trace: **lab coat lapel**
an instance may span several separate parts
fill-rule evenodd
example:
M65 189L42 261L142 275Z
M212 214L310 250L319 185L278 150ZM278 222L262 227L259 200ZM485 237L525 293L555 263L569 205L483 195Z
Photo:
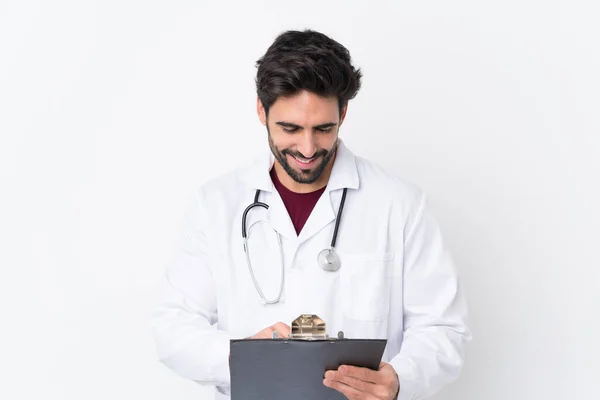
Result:
M302 230L299 235L299 239L300 243L312 237L333 221L335 220L339 207L343 188L353 189L358 189L359 185L359 179L354 155L349 151L340 139L335 161L327 187L315 206Z
M335 216L330 198L330 194L328 190L325 190L317 202L305 224L298 236L299 242L301 243L313 236L334 220Z
M268 219L271 225L279 234L288 239L296 239L297 235L293 223L285 206L277 190L273 190L268 196L270 200L269 202Z

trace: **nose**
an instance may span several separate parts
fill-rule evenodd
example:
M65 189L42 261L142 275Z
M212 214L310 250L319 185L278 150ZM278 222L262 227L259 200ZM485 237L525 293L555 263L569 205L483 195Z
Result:
M297 146L298 151L305 157L311 159L317 150L316 136L313 132L307 131L303 133Z

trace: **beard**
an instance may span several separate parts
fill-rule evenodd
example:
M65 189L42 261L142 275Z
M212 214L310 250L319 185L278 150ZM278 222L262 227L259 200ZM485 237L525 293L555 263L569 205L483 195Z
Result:
M275 158L281 165L287 174L296 182L302 184L311 184L317 181L333 157L336 153L338 145L338 141L337 138L333 146L330 150L321 149L314 153L311 159L322 158L321 162L317 165L309 169L302 169L298 170L292 167L288 161L287 156L288 154L293 157L305 160L308 159L299 152L289 149L285 149L281 150L275 146L268 128L267 126L269 146Z

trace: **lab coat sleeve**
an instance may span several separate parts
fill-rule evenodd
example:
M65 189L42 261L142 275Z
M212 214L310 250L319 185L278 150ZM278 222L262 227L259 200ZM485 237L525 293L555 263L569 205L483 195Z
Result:
M444 245L441 233L437 223L427 208L425 196L421 194L418 206L409 218L404 241L403 272L403 318L404 324L403 341L399 352L390 362L398 375L400 383L399 400L418 399L428 398L437 392L445 385L455 380L460 373L464 360L464 346L472 337L467 325L468 313L465 299L451 258Z
M210 245L207 233L209 229L204 202L199 191L193 198L185 217L177 249L159 285L158 303L152 315L152 331L158 354L159 360L178 375L204 385L229 386L229 341L232 337L228 332L216 329L214 325L217 321L217 306L214 281L210 266Z

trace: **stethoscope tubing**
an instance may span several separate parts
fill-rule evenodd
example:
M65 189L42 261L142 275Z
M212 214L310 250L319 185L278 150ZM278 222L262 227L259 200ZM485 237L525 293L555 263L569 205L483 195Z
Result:
M255 195L253 203L246 207L242 216L242 230L243 246L248 268L255 287L259 295L265 304L274 304L279 302L283 291L285 270L284 266L283 249L280 236L277 234L280 252L281 278L278 295L275 300L267 300L258 283L252 268L250 259L248 241L247 229L246 225L247 215L250 210L255 207L262 207L268 210L269 209L269 205L263 202L259 202L260 189L257 189ZM347 193L347 188L344 188L338 211L330 248L330 251L335 252L334 249L336 244L341 217ZM322 265L321 268L327 271L331 271L331 270ZM339 258L336 253L337 259L339 263Z

